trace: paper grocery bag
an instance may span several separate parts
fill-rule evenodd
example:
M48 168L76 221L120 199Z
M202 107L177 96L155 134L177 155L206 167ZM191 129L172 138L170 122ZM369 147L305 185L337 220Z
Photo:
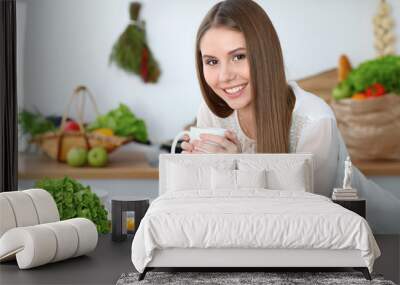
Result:
M400 95L392 94L388 94L383 96L370 98L362 100L344 99L337 101L333 101L331 105L336 115L338 126L344 139L349 152L353 159L367 160L380 159L385 159L400 160Z

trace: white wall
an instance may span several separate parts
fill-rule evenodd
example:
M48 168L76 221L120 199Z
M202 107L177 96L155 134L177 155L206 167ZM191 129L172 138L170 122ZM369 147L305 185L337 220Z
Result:
M18 35L18 44L23 44L23 62L19 61L19 75L22 71L23 85L18 88L20 100L27 109L35 107L45 114L62 114L72 89L79 84L85 84L95 93L101 112L105 112L123 102L129 105L138 116L144 118L147 123L151 141L158 142L170 138L194 118L199 103L201 99L194 68L194 43L196 30L202 18L211 6L218 1L210 0L153 0L143 1L141 17L147 22L147 35L150 46L161 66L162 75L158 84L143 84L137 76L129 75L114 66L108 66L108 58L114 42L127 25L129 19L128 8L131 1L123 0L16 0L20 3L25 3L26 10L17 14L19 24L25 32ZM373 42L372 19L378 4L378 0L342 0L328 1L306 0L266 0L257 2L264 7L274 23L282 43L289 79L296 79L334 67L340 54L347 53L354 64L374 57ZM398 39L396 49L399 54L400 48L400 1L388 0L393 8L392 14L397 22L396 33ZM95 118L90 111L88 119Z

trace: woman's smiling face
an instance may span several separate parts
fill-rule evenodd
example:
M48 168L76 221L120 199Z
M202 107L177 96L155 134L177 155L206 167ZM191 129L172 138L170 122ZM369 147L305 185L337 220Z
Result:
M245 37L241 32L223 27L213 27L205 32L200 42L200 49L202 56L204 78L206 82L216 94L228 104L230 108L238 110L249 106L252 100L251 91L249 64L247 58Z

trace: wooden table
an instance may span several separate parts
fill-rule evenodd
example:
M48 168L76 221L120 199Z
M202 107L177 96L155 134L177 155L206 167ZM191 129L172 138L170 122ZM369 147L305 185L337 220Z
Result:
M27 154L19 153L18 166L18 179L41 179L45 177L56 178L60 178L67 176L76 179L158 179L158 168L150 166L144 154L140 152L115 152L110 155L109 165L99 168L86 166L84 167L72 167L64 163L60 163L48 157L43 154L39 155Z
M337 85L338 81L337 69L334 68L299 80L297 82L301 88L318 96L324 99L327 103L331 103L331 97L332 89Z
M67 176L77 179L151 179L158 180L158 168L152 167L147 161L144 154L139 152L122 152L110 155L110 161L107 167L100 168L90 167L71 167L64 163L60 163L43 155L37 155L19 154L19 169L18 174L19 179L41 179L45 177L56 178L60 178ZM353 161L354 165L359 168L361 172L368 176L400 176L400 161Z
M361 161L353 160L352 162L364 175L369 176L400 176L400 161L377 160L373 161Z

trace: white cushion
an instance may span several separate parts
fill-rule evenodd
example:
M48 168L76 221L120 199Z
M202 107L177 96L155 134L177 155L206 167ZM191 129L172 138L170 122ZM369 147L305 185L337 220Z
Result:
M279 190L302 191L306 191L306 185L307 185L306 181L305 168L303 163L299 163L301 164L296 164L292 166L289 172L284 172L280 170L275 169L269 170L267 174L268 180L268 188L274 190Z
M69 258L74 256L78 248L79 239L78 234L76 230L71 228L71 225L65 221L61 221L63 222L59 222L43 224L43 226L49 228L55 236L58 245L56 251L55 255L50 262L55 262Z
M29 189L21 192L29 195L34 203L35 209L38 216L38 222L39 224L55 222L60 220L59 213L55 202L52 196L48 191L41 189Z
M236 170L237 180L237 187L240 188L267 188L267 173L265 169L261 169L263 170Z
M0 193L0 218L0 237L8 230L15 227L27 226L58 221L60 220L58 210L54 199L48 191L41 189L28 189L30 190L5 192Z
M183 165L175 163L170 163L168 171L169 172L167 188L172 191L182 191L190 189L206 189L210 187L210 169L206 167L190 166Z
M17 259L18 266L22 269L26 269L61 260L85 254L93 250L97 246L98 236L96 225L91 221L84 218L77 218L66 220L60 222L58 210L55 202L50 193L42 189L29 189L31 190L6 192L0 193L0 262L10 260Z
M213 167L212 169L211 167L211 189L214 190L224 189L225 190L235 190L237 186L236 179L236 172L235 170L227 169L217 169Z
M276 179L279 182L281 178L277 178L272 174L272 181L271 186L287 188L297 191L302 191L313 192L313 165L312 154L308 153L300 153L298 154L161 154L159 168L159 194L161 195L167 192L173 191L176 183L177 188L182 190L189 189L204 193L208 191L213 192L211 188L211 172L205 171L204 180L201 179L201 172L198 176L192 175L197 178L192 181L186 178L182 183L176 182L182 178L186 170L183 169L174 174L170 167L171 163L176 163L190 169L195 166L198 167L249 170L265 170L268 172L272 170L280 171L285 174L284 179L291 179L291 185L286 185L286 182L276 183ZM300 178L293 172L295 165L303 165L304 169L305 178ZM270 185L266 184L268 190ZM200 190L199 188L205 188Z
M0 237L8 230L16 227L16 221L13 210L10 203L6 197L0 194Z
M37 226L21 227L17 227L6 232L0 239L0 261L4 259L8 260L13 257L16 257L18 265L20 269L26 269L42 265L51 262L55 255L57 250L57 240L52 230L42 225L35 225Z
M168 175L167 176L167 187L168 191L172 191L199 190L209 190L211 187L211 168L224 169L234 169L234 165L233 161L229 162L218 163L210 165L207 161L200 163L191 163L188 161L182 163L178 160L176 161L172 161L168 163L167 168Z
M35 225L39 223L38 216L34 205L32 200L29 195L28 195L22 191L13 191L9 192L4 192L0 194L7 199L10 204L14 214L17 227Z
M72 218L74 219L65 220L64 222L69 224L74 227L78 235L78 247L73 257L79 256L87 253L95 249L98 241L98 234L96 226L93 222L85 218Z
M265 169L267 174L267 188L273 190L303 191L307 191L307 189L312 189L311 181L307 179L309 169L304 160L285 159L285 155L274 160L252 159L238 159L238 168L241 170L260 170Z
M238 190L242 188L267 188L267 179L265 170L238 170L220 169L212 168L211 173L211 190Z
M50 262L54 262L73 257L85 254L93 250L97 246L98 236L96 227L90 220L82 218L77 218L68 220L57 222L26 227L20 227L14 228L6 232L0 239L0 261L8 260L16 256L18 265L20 269L26 269L36 267Z

